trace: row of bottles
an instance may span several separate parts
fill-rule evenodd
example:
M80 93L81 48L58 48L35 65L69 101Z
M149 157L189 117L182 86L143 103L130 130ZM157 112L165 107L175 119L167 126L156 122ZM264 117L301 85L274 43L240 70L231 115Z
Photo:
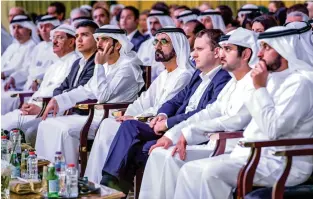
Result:
M70 198L74 198L78 197L78 172L74 164L68 164L66 169L64 158L61 152L56 152L55 159L55 163L53 164L48 165L50 166L44 168L43 179L43 188L45 191L44 195L50 198L58 198L59 196L64 197Z
M74 198L78 197L78 172L74 164L68 164L66 168L66 166L64 157L61 152L56 152L55 156L55 160L54 164L51 163L47 168L46 165L43 169L43 179L42 177L43 194L47 197L52 198L65 197L70 198ZM26 150L22 152L21 149L21 136L19 130L11 130L10 133L10 140L8 140L6 136L1 136L1 159L8 161L13 165L13 169L11 174L11 178L15 178L20 177L27 179L31 179L38 180L38 160L35 152L31 151L29 152Z

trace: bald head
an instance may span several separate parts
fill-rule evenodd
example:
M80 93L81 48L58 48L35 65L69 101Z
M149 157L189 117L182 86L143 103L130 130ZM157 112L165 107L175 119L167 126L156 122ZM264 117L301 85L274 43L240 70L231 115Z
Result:
M21 7L14 7L10 9L9 12L9 22L11 22L11 21L15 16L20 15L24 15L26 14L25 10Z

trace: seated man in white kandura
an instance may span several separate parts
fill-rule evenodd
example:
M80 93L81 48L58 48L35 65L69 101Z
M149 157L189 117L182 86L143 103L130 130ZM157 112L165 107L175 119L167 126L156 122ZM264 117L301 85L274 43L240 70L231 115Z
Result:
M215 102L206 106L206 108L195 114L184 121L174 126L165 133L150 150L150 154L145 169L139 197L143 199L147 198L160 199L172 199L174 196L178 173L181 167L186 163L190 161L209 157L215 146L215 142L210 141L206 132L243 130L251 120L251 116L244 104L244 98L254 90L250 76L251 68L257 62L257 34L246 29L239 28L221 37L221 43L220 56L222 68L228 71L233 77L223 89L218 96ZM238 142L234 138L231 142L227 142L226 151L229 153ZM200 144L208 141L208 144Z
M39 83L42 82L44 75L46 71L52 64L58 60L58 56L53 52L53 44L50 38L50 33L56 26L60 25L60 21L53 17L49 15L45 15L38 20L37 26L41 37L44 41L41 42L36 46L33 49L30 57L26 57L31 61L22 64L20 68L10 76L6 82L4 88L6 92L2 92L1 101L1 114L3 115L19 107L20 101L18 97L11 97L11 95L19 92L16 90L29 91L38 91ZM19 85L18 89L15 85Z
M252 120L244 131L244 136L243 141L258 141L275 140L295 138L313 138L313 106L312 67L297 57L294 47L298 41L299 36L297 33L290 35L293 30L285 27L273 27L260 34L258 41L261 47L258 55L260 60L255 69L251 73L255 89L253 93L245 99L245 104L252 116ZM189 198L210 199L216 199L218 198L229 199L233 198L232 190L237 186L237 177L240 170L246 163L250 153L250 148L244 148L238 145L231 153L209 158L203 159L190 162L184 165L179 172L176 186L175 199ZM313 146L267 147L262 149L261 157L252 183L262 186L272 186L284 170L285 158L278 156L273 156L274 152L280 150L288 150L305 148ZM286 186L294 186L304 182L311 176L313 168L313 156L299 156L293 158L291 169L286 182Z
M134 51L130 50L134 47L127 38L124 30L112 25L105 25L95 31L94 38L97 42L98 51L95 57L95 62L94 75L85 86L81 86L66 93L61 94L53 98L49 103L43 116L43 121L39 124L37 138L35 147L38 155L46 158L50 161L54 161L54 155L56 151L62 151L65 157L66 163L78 163L78 152L80 132L88 116L75 115L61 116L45 119L50 111L61 113L73 107L77 103L89 99L97 99L99 103L110 103L131 102L135 100L144 83L140 66L142 63L137 57ZM94 119L91 125L91 131L88 136L93 139L95 131L99 124L103 115L103 110L96 110Z
M89 158L85 175L89 180L99 183L102 177L101 171L111 144L114 137L122 122L128 120L141 116L153 116L157 115L157 112L161 105L172 98L188 84L192 76L193 71L194 71L188 60L190 52L188 42L184 34L182 29L178 29L182 32L175 29L167 27L158 31L159 34L155 37L156 56L155 57L156 61L160 62L167 68L153 82L147 91L143 93L134 103L129 106L124 116L115 119L111 118L106 119L102 122L94 142ZM164 32L172 30L174 32Z
M17 109L2 116L1 121L1 128L5 130L10 130L13 128L19 128L24 131L26 140L28 142L32 142L36 136L37 127L41 119L36 117L40 112L42 107L42 103L37 100L38 97L52 97L54 89L60 86L71 70L72 66L74 62L78 57L74 50L75 48L75 30L71 26L63 24L64 25L59 26L51 32L52 39L53 43L53 51L59 58L55 63L51 65L45 74L44 79L39 90L34 93L30 100L22 105L21 109Z

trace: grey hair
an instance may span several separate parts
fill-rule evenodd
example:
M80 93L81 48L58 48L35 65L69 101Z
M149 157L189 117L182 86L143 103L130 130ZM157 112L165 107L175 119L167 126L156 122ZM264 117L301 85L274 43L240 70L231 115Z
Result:
M287 16L288 17L292 17L297 16L298 17L302 17L302 21L303 21L307 22L309 19L308 15L304 14L303 12L297 11L292 11L294 12L290 12Z
M83 17L90 17L90 13L86 10L82 8L76 8L72 10L70 14L70 18L72 19L73 15L77 13L78 13Z

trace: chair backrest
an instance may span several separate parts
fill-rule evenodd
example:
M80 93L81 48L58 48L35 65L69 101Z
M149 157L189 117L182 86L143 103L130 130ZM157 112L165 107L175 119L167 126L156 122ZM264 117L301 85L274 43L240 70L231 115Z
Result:
M142 65L140 66L143 72L143 74L142 72L143 78L145 82L145 83L144 87L141 89L140 94L144 91L148 90L148 89L151 84L151 66L146 66Z

